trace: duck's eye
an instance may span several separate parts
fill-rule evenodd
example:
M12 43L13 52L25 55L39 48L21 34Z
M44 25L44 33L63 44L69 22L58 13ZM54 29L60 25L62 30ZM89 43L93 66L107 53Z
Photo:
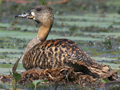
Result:
M35 10L40 11L41 11L41 8L38 8Z

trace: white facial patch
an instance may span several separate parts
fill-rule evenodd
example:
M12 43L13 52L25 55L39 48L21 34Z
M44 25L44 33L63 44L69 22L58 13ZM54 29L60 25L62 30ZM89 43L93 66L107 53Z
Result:
M30 15L35 16L35 13L33 12L30 13L32 14ZM35 17L32 19L35 20Z
M33 12L30 13L32 14L30 15L35 16L35 13Z

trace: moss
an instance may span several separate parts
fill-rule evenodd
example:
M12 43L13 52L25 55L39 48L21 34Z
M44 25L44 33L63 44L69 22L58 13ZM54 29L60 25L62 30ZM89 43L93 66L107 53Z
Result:
M11 64L0 64L0 67L3 68L12 68L14 66Z
M120 64L120 61L116 61L113 63Z
M1 60L2 59L6 57L4 55L0 55Z

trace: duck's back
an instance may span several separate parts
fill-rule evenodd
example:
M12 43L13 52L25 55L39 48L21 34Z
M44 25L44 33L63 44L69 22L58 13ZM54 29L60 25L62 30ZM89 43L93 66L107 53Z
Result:
M23 65L26 70L33 68L39 67L43 69L48 68L52 68L56 67L60 65L65 65L69 63L69 65L71 65L70 62L74 63L74 60L81 61L87 63L88 60L88 64L89 63L91 58L88 57L83 50L79 47L78 46L74 41L66 39L56 39L54 40L48 40L40 43L36 45L30 50L25 54L24 53L23 62L22 60L23 64Z

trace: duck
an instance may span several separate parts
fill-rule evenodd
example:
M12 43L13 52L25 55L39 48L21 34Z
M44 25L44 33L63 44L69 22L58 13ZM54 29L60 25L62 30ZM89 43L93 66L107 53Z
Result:
M37 22L40 27L38 31L38 32L37 36L30 41L27 46L24 53L22 60L23 67L27 70L29 70L33 68L37 68L44 69L53 68L61 66L68 66L74 68L74 71L79 72L77 71L82 71L82 72L91 74L90 70L88 70L89 68L86 67L94 67L101 68L101 65L99 64L93 59L84 51L83 50L77 43L71 40L67 39L57 39L47 40L47 38L51 29L53 25L54 20L54 16L52 8L50 6L42 5L37 5L31 9L22 13L23 14L18 14L14 17L31 19ZM96 74L93 75L96 76ZM86 71L87 69L87 72Z

